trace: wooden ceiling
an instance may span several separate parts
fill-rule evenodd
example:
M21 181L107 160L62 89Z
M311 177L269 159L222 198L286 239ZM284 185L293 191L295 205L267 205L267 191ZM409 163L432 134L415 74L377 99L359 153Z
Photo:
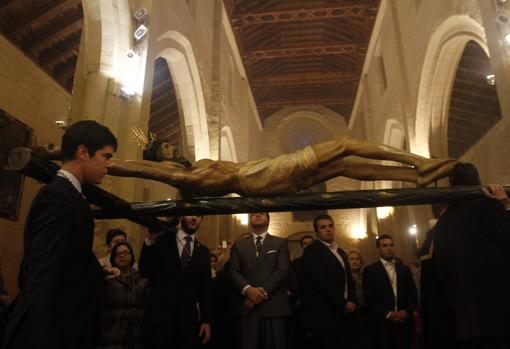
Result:
M228 12L260 116L262 120L284 107L309 104L326 106L348 119L351 113L364 60L378 7L379 0L224 0Z
M0 34L8 39L67 90L71 93L78 55L83 21L83 13L81 0L0 0Z
M155 60L152 92L151 97L149 125L149 131L153 133L157 139L164 140L172 144L182 151L181 124L177 99L173 82L166 60L162 57Z
M448 151L450 157L459 158L491 129L502 117L495 85L488 85L486 76L492 72L490 60L482 48L473 41L469 41L465 48L457 70L450 102L448 121Z

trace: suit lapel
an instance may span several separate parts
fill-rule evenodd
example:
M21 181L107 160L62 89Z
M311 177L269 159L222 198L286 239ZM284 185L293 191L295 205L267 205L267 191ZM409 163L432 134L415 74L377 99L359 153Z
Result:
M247 254L251 260L251 261L250 265L254 265L257 263L256 252L255 241L254 243L253 235L250 234L250 236L244 240L244 247L246 251Z
M169 240L169 243L172 257L177 265L179 270L181 270L181 259L179 255L179 253L178 244L179 244L177 236L177 232L171 236Z
M325 244L318 240L317 241L318 245L321 252L327 258L333 263L335 263L339 268L345 272L345 271L342 265L335 255L329 249Z

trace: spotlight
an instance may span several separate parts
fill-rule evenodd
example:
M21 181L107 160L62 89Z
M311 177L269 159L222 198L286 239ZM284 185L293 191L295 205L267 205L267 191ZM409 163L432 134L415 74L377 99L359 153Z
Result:
M126 52L126 56L131 59L132 58L136 58L137 56L137 55L133 50L129 50Z
M389 217L393 214L394 210L394 208L392 207L377 207L376 210L376 214L378 219L385 219Z
M55 124L61 129L65 130L67 126L67 122L62 120L59 120L55 121Z
M124 100L128 102L129 102L132 100L136 93L130 88L126 86L122 86L120 89L120 97Z
M148 30L148 29L145 25L141 24L135 31L134 33L134 37L136 40L140 40L147 34Z
M408 230L410 235L415 236L417 235L417 230L418 232L417 226L418 225L414 224L410 226Z
M143 21L146 17L148 13L147 9L145 8L140 8L133 13L134 17L139 21Z
M486 75L486 83L491 86L494 86L495 84L495 75L493 74L490 74Z

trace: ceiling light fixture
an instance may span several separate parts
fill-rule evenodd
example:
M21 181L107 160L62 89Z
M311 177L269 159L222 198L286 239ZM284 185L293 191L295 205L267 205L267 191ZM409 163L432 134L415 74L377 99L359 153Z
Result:
M493 74L490 74L486 75L486 83L491 86L494 86L495 84L495 75Z
M148 29L145 25L141 24L135 31L133 35L136 40L140 40L147 34L148 30Z

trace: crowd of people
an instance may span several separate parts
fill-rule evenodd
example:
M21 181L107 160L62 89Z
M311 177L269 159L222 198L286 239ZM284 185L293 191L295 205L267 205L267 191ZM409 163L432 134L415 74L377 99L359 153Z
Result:
M326 214L319 214L313 221L314 234L301 237L302 256L291 261L287 240L268 233L270 215L266 212L249 213L250 232L211 251L195 237L203 220L201 216L179 216L167 230L149 231L143 244L137 264L134 250L122 229L113 229L106 233L107 256L98 260L92 251L94 224L89 204L81 194L81 186L86 183L99 184L106 173L117 145L115 138L107 128L93 121L82 121L69 127L62 138L62 151L65 161L53 182L43 187L35 198L26 224L23 256L19 277L20 293L10 307L3 340L3 348L71 348L75 349L110 348L232 348L236 349L365 348L509 348L510 282L505 278L510 226L510 200L501 186L491 186L484 190L486 197L455 203L437 213L439 219L427 236L418 254L422 263L411 262L412 269L396 256L393 237L386 234L379 235L374 244L380 257L367 266L360 250L343 248L337 244L334 219ZM475 167L466 164L458 167L450 178L452 185L480 185ZM416 286L416 272L421 268L420 293Z

